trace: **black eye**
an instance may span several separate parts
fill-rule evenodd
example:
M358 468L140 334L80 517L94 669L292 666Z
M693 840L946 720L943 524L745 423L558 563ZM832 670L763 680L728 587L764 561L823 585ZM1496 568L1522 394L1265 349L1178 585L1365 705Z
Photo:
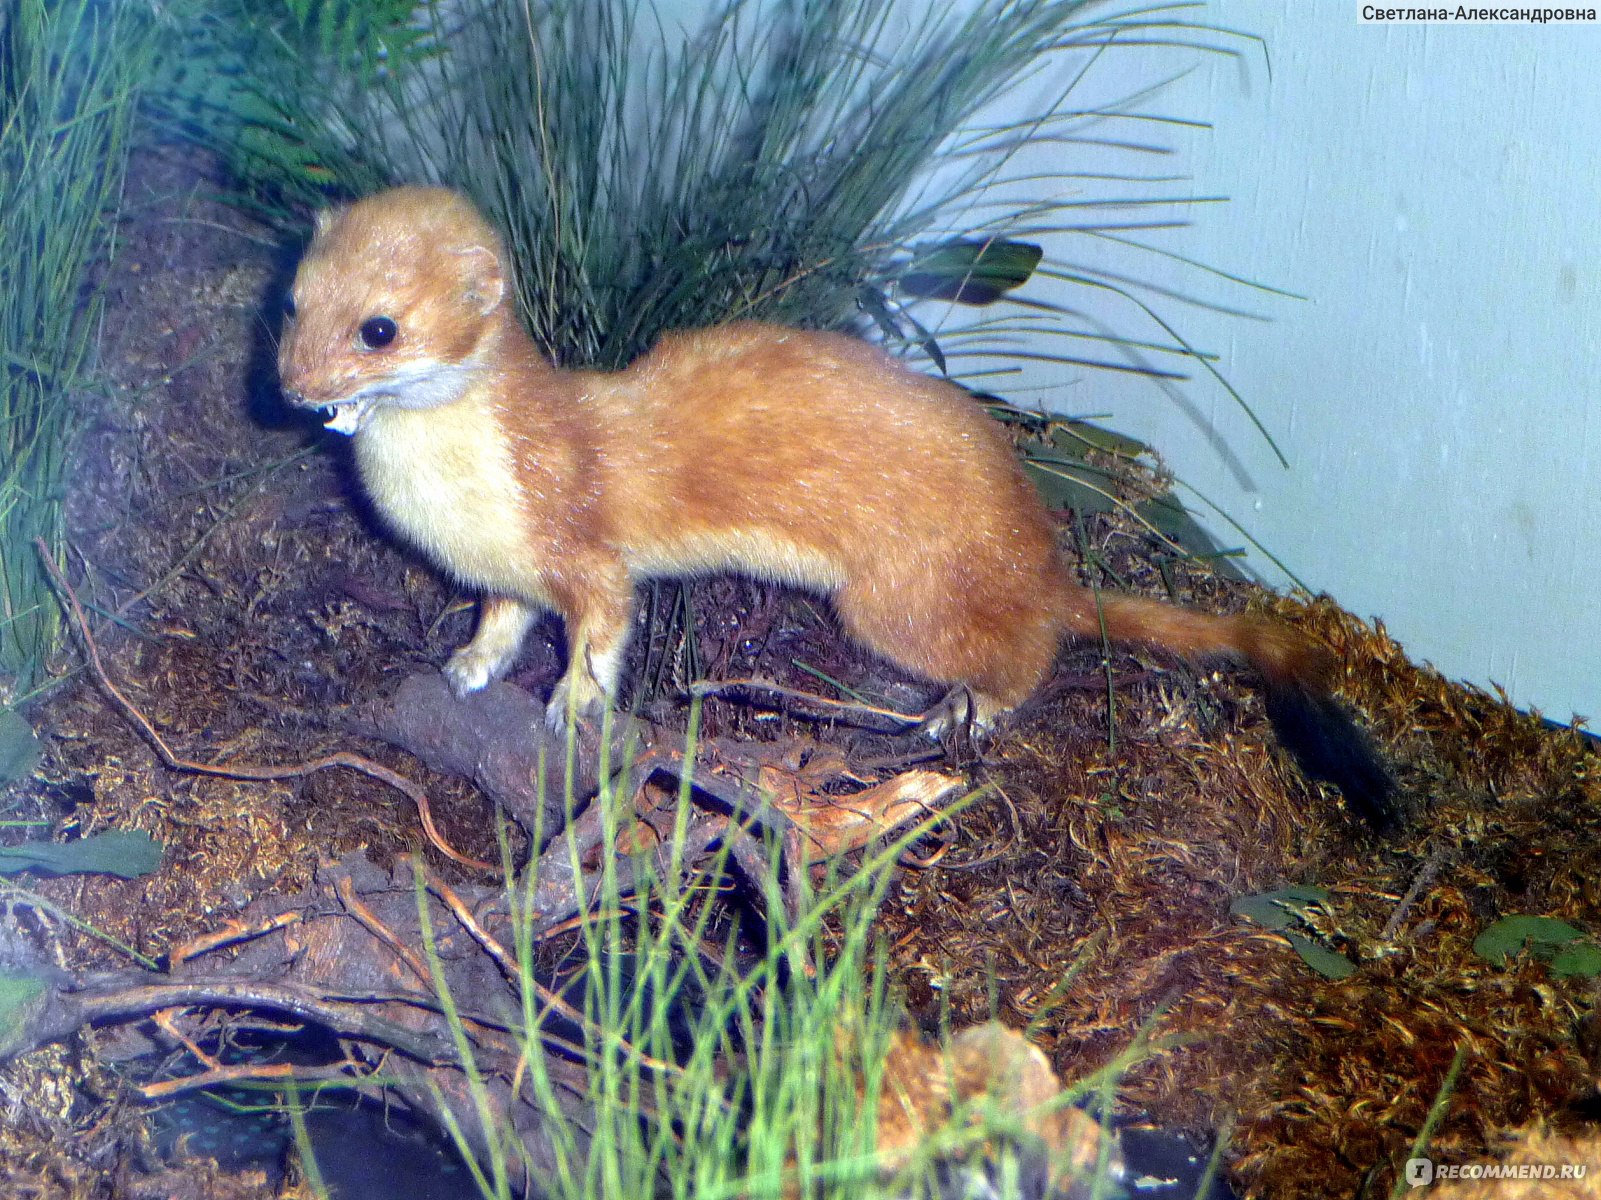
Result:
M392 343L398 334L398 327L393 320L385 316L377 316L368 319L360 326L359 335L362 344L369 349L380 349Z
M283 314L285 318L291 320L295 318L296 314L296 307L292 293L286 293L283 298L282 305Z

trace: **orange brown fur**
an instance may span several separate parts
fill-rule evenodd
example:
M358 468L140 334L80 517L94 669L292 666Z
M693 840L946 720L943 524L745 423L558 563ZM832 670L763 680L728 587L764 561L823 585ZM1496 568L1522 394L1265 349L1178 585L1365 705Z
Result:
M1100 638L1149 643L1185 656L1222 654L1250 661L1271 681L1323 686L1325 655L1286 627L1253 619L1204 615L1137 598L1099 597L1073 583L1059 557L1053 525L1000 428L957 386L916 373L872 346L844 336L743 322L671 335L622 372L558 371L543 359L516 319L505 248L466 199L441 189L399 188L322 217L297 276L279 359L285 392L300 406L334 408L332 427L351 434L362 479L383 517L455 577L486 596L477 635L445 668L459 692L481 686L509 664L535 611L554 607L567 624L570 665L550 708L558 724L569 702L588 709L615 692L637 579L730 570L828 593L847 632L878 654L932 680L968 685L981 722L1019 705L1046 679L1063 637ZM393 320L396 337L379 349L364 345L363 323L379 315Z

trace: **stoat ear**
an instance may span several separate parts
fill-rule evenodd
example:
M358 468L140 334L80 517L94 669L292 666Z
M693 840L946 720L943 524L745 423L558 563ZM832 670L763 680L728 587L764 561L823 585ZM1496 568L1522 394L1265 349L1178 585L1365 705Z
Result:
M464 299L478 307L481 315L487 315L499 305L506 291L506 280L498 258L494 251L483 245L472 245L455 251L464 259Z
M314 236L321 238L348 212L350 205L342 204L321 210L314 215L313 228Z

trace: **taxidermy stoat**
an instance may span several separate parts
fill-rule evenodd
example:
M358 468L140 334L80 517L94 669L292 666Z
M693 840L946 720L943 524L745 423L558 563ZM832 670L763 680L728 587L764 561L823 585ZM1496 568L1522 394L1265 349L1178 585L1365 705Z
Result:
M1021 703L1046 679L1064 636L1146 643L1186 657L1221 655L1247 661L1266 679L1275 723L1308 772L1340 784L1351 806L1377 822L1388 813L1389 779L1366 738L1329 694L1330 655L1284 625L1256 618L1208 616L1142 598L1097 595L1073 582L1058 553L1053 525L1001 428L955 385L913 372L877 348L845 336L744 322L671 334L622 372L557 370L544 359L516 317L507 255L496 233L465 197L443 189L404 187L320 215L288 300L279 361L284 392L295 405L325 411L328 428L350 436L363 484L384 519L460 582L483 594L477 633L443 668L458 695L481 688L510 665L536 613L553 607L565 621L570 662L546 710L552 727L615 696L639 579L728 570L828 593L845 629L867 648L921 676L969 689L975 721L987 725Z

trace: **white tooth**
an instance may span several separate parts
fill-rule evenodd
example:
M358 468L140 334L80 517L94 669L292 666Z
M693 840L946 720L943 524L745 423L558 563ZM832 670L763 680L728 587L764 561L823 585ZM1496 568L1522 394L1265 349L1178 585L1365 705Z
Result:
M342 403L335 407L334 414L327 422L325 428L347 436L353 436L362 423L368 408L366 401L352 401Z

